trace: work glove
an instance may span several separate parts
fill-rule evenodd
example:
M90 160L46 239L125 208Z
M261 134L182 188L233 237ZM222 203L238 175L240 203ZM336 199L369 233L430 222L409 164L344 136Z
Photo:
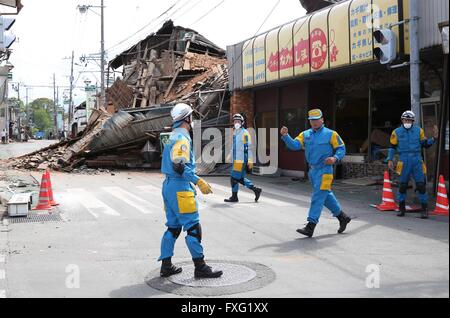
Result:
M200 178L198 182L197 181L197 185L202 193L206 195L214 193L212 191L212 190L211 186L203 179Z
M253 163L248 163L247 166L247 172L250 173L252 172L253 168Z

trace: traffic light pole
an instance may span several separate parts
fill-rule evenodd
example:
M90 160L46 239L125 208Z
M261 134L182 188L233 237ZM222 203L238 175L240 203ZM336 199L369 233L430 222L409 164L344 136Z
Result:
M410 0L410 51L410 78L411 100L411 110L415 113L416 117L416 122L420 123L422 115L421 113L420 96L421 98L420 75L420 55L419 32L419 0Z

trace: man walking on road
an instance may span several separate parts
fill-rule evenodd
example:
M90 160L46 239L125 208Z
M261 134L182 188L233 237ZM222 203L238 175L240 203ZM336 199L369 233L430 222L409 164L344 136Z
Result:
M295 140L290 136L287 128L283 127L281 130L282 139L286 144L288 148L294 151L299 151L303 149L306 151L306 159L309 165L309 178L313 187L313 192L311 206L309 212L308 223L305 228L297 230L300 234L310 237L313 236L315 228L319 221L322 210L325 205L339 221L340 225L338 232L340 234L344 232L352 219L343 212L339 203L331 189L333 180L333 166L345 157L346 150L345 145L341 138L336 132L325 127L322 110L316 109L309 112L309 120L312 128L301 133Z
M195 278L218 278L222 276L222 271L214 271L205 263L202 243L202 229L200 222L195 189L192 184L197 185L204 195L213 193L210 185L196 175L195 157L190 133L193 127L192 108L185 104L178 104L173 109L171 113L173 121L173 131L170 137L169 144L164 147L162 165L162 173L166 175L162 191L167 221L166 225L168 229L164 234L161 245L161 255L158 261L162 261L161 276L168 277L181 273L182 269L173 265L171 259L174 254L175 243L183 230L187 232L186 243L192 257L195 267Z
M404 217L406 213L406 197L409 181L412 176L415 181L422 207L422 212L421 219L428 219L428 196L426 188L426 167L422 158L422 148L429 148L434 145L439 136L439 130L435 125L434 130L434 138L428 139L425 137L424 130L418 126L414 124L416 117L412 111L407 111L401 116L402 126L393 131L391 138L391 147L389 151L388 162L390 170L394 170L394 165L393 161L396 152L400 153L396 171L400 178L400 183L398 197L400 210L399 217Z
M247 171L251 171L253 167L253 158L251 148L251 135L244 126L245 122L244 118L240 113L233 116L234 127L233 142L233 165L231 175L232 196L228 199L223 200L228 203L234 203L239 202L238 196L239 184L243 185L250 190L254 192L255 196L255 203L259 200L262 190L254 186L252 182L246 176Z

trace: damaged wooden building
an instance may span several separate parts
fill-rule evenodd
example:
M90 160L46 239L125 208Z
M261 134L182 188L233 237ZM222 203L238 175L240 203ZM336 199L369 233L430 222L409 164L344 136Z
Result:
M227 128L230 124L230 97L228 87L228 69L225 51L195 31L174 25L172 21L167 21L159 30L120 54L109 63L108 68L122 74L106 91L106 106L88 110L88 124L85 130L69 141L45 150L45 157L35 152L31 158L22 158L14 164L15 168L32 169L41 166L56 170L71 171L79 167L94 168L159 168L162 149L161 134L171 131L171 121L170 110L179 102L189 103L194 109L195 120L202 120L202 128L217 127ZM206 173L215 167L214 162L203 169ZM101 105L97 99L96 105Z

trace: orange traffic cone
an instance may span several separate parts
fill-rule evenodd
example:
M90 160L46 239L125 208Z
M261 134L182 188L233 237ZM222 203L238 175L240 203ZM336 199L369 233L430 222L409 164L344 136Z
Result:
M33 210L33 211L44 210L51 210L52 208L49 201L48 182L46 177L46 173L44 173L42 177L42 181L41 183L39 200L38 204Z
M439 180L439 184L437 198L436 208L432 215L450 216L449 215L449 205L447 193L445 183L444 177L441 175Z
M388 171L386 171L384 175L384 182L382 198L382 203L379 205L374 206L379 210L384 212L389 211L398 211L399 208L395 201L394 193L391 184L390 176Z
M57 204L54 200L52 188L51 178L50 175L50 171L47 170L46 173L46 179L48 183L49 187L48 185L49 198L49 202L51 206L57 206L60 204Z

